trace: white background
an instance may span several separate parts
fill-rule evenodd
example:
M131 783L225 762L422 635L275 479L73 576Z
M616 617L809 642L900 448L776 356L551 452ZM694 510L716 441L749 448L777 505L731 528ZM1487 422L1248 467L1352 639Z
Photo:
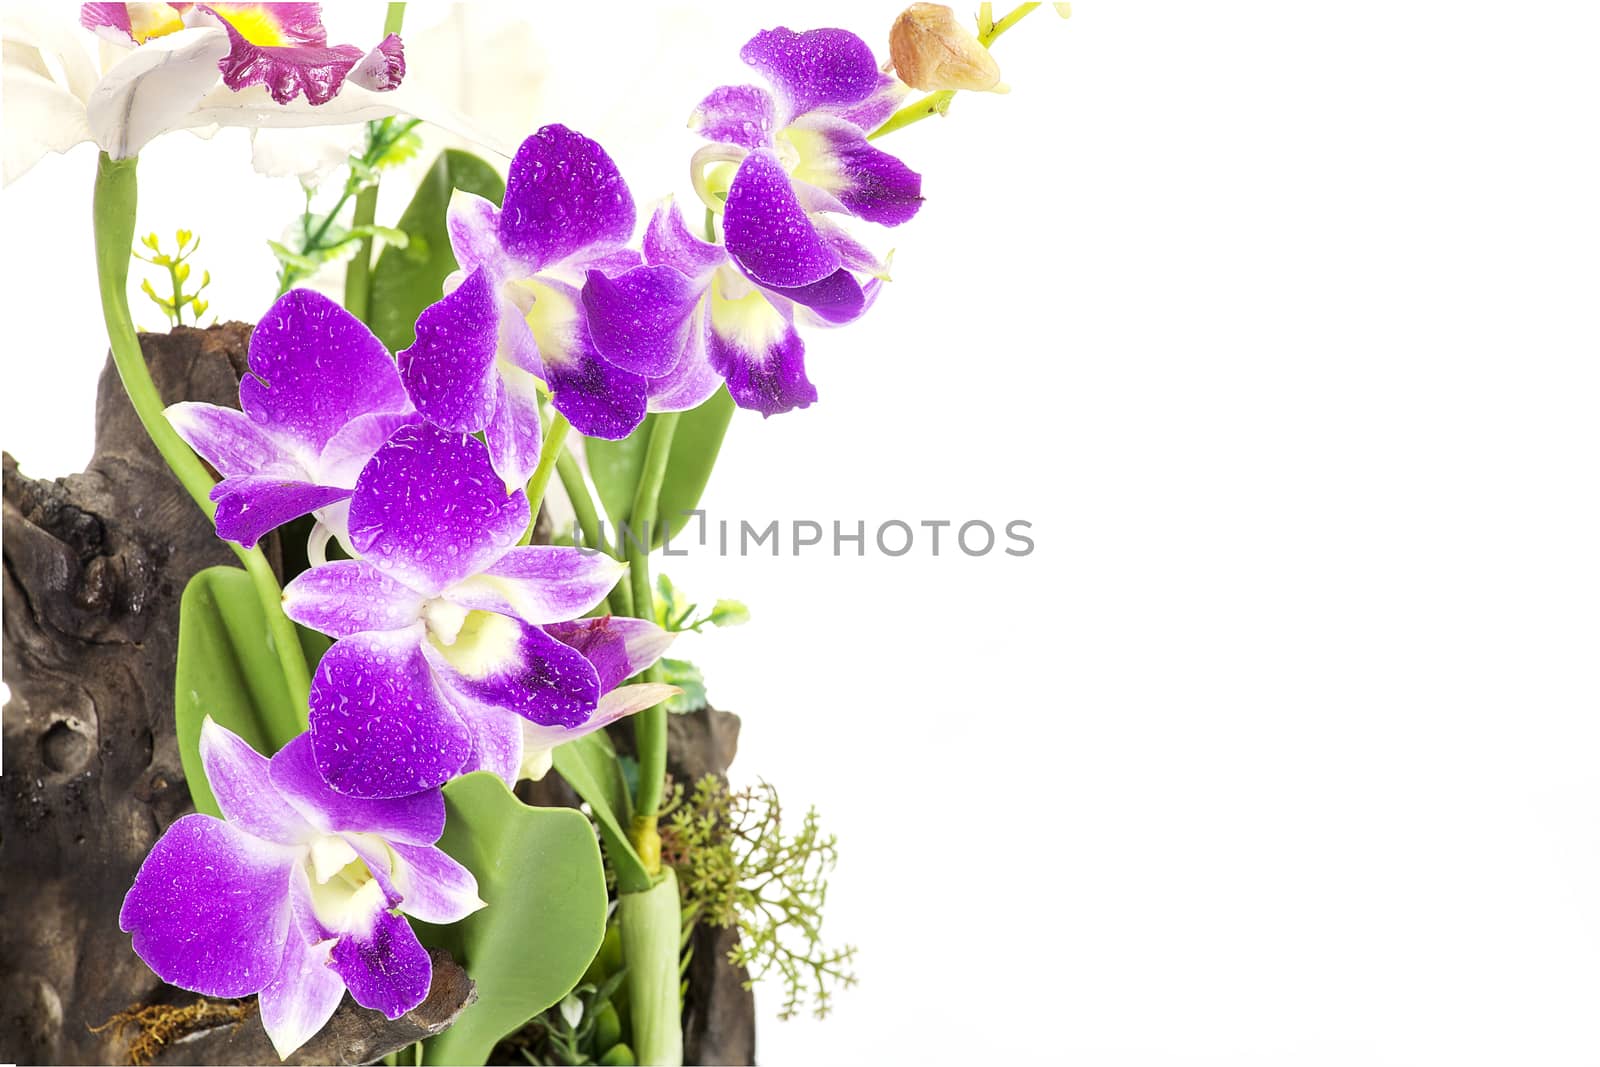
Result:
M745 599L754 622L682 644L745 725L735 777L775 781L794 816L815 802L842 843L825 929L860 946L859 981L827 1022L775 1023L776 991L761 989L764 1062L966 1061L999 1056L1098 1063L1577 1063L1600 1055L1600 781L1597 334L1596 16L1587 4L1081 3L1069 23L1041 10L996 46L1012 95L959 98L952 114L885 142L925 174L926 209L905 229L868 238L896 251L894 284L863 323L808 340L820 405L782 418L737 417L705 504L713 517L751 520L1031 520L1038 547L1027 559L941 555L720 559L703 551L670 567L691 595ZM894 4L746 4L652 12L569 5L533 24L527 125L560 120L604 141L644 202L687 187L685 114L710 86L743 78L736 47L763 25L843 24L883 47ZM101 351L87 216L93 152L46 161L5 193L3 443L36 476L76 471L87 458ZM201 231L219 315L253 320L271 297L272 264L261 242L296 208L294 184L249 176L247 141L236 132L207 143L176 134L145 152L140 229Z

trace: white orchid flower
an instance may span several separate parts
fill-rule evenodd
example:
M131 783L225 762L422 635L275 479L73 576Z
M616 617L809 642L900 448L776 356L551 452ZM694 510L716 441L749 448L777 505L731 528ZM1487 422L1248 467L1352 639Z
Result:
M351 45L329 45L317 4L85 4L80 15L84 30L64 25L60 8L8 3L0 15L0 37L4 37L4 182L12 182L44 156L90 140L114 159L133 157L160 133L178 129L202 131L224 126L260 128L357 124L395 114L410 114L465 133L465 125L451 110L401 88L406 63L399 38L392 34L366 53Z

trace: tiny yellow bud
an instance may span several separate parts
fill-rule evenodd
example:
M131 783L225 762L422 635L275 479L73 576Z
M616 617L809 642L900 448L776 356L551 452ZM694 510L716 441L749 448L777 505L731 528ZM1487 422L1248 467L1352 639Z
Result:
M171 257L163 253L156 256L151 259L152 264L162 266L169 266L172 262Z
M142 242L149 248L153 250L158 250L159 246L159 241L157 236L153 231L142 239Z
M176 234L176 238L180 251L187 245L192 237L192 232L185 229L179 229Z
M141 283L140 287L142 292L151 297L159 299L149 279L144 279Z
M211 281L211 277L208 270L203 271L202 278L199 287L202 289L209 285Z
M191 271L189 264L185 263L178 263L174 269L174 273L176 278L180 283L185 281L189 278Z
M940 4L914 3L899 16L890 31L890 53L893 66L900 79L914 88L922 90L994 90L1000 83L1000 70L994 58L975 36L960 24L951 8Z

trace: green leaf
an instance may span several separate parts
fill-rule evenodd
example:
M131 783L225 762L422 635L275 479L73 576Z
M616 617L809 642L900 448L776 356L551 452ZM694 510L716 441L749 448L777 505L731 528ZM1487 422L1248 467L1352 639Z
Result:
M250 577L239 568L220 566L205 569L193 576L181 597L175 689L175 716L181 761L197 811L219 814L198 757L199 732L208 715L250 743L257 751L269 756L302 731L304 710L293 706ZM297 627L309 666L313 668L331 643L323 635Z
M489 164L469 153L451 148L441 153L424 178L396 227L426 250L426 256L416 256L390 242L378 258L371 279L371 327L392 353L412 345L416 320L422 311L441 297L444 278L458 267L447 234L445 216L452 194L456 189L482 196L498 204L504 195L504 182Z
M699 668L689 661L667 658L662 658L659 662L662 672L662 682L680 687L683 692L668 699L664 704L670 714L687 714L707 706L707 697L703 675Z
M486 906L458 923L441 927L412 921L423 943L449 950L476 982L478 997L449 1030L425 1043L425 1061L430 1064L485 1064L496 1042L563 998L579 982L603 942L608 904L603 865L592 827L582 814L574 809L528 807L516 799L498 778L487 772L477 772L451 781L444 789L448 819L439 847L473 872Z
M749 621L750 615L748 608L741 602L733 600L719 599L715 604L708 618L709 623L716 627L723 627L741 625Z
M603 836L621 889L648 888L652 879L627 838L627 826L632 817L627 784L614 750L601 730L555 747L553 752L554 768L590 807Z
M707 484L735 407L725 387L697 408L681 414L674 435L657 511L669 536L676 536L687 524ZM615 530L628 519L651 431L658 415L647 415L643 423L628 437L618 442L586 437L585 455L603 506ZM663 541L660 524L653 533L653 545L659 547Z

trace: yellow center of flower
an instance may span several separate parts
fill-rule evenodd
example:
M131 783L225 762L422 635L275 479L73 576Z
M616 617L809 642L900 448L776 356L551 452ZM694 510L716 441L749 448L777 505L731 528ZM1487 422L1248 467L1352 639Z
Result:
M285 34L279 21L271 11L273 4L210 4L210 8L251 44L263 47L272 47L288 45L296 43Z
M126 5L131 34L136 43L142 44L153 38L167 35L182 30L184 26L181 15L173 6L163 3L131 3Z

